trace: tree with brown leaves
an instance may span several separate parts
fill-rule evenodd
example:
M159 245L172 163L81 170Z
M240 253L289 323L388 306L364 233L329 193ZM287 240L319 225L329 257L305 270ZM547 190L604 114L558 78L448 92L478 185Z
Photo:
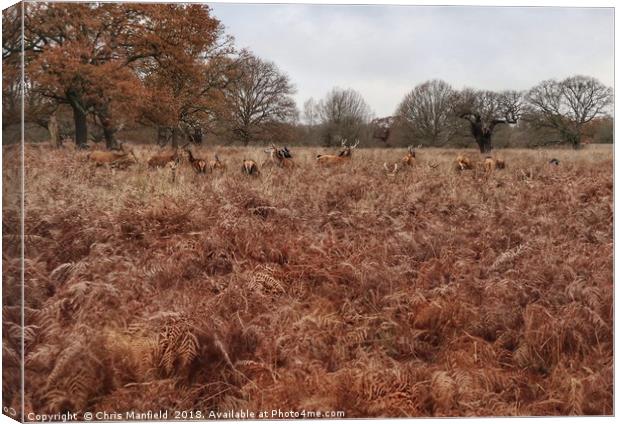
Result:
M125 116L135 109L136 103L140 98L140 83L130 64L139 57L132 54L131 43L143 17L132 7L119 4L64 4L28 3L26 14L29 18L24 26L26 45L30 47L26 54L30 57L27 72L32 79L32 89L59 104L68 104L73 111L76 144L80 148L85 148L88 134L87 116L92 112L100 119L109 149L115 146L113 116Z
M209 124L214 118L218 109L223 101L221 91L230 82L232 70L237 66L231 55L234 51L231 38L225 35L223 25L211 14L211 10L207 5L191 4L146 5L150 18L145 28L147 32L140 41L140 49L146 49L150 45L157 46L156 52L151 59L144 59L144 81L148 91L143 113L144 119L159 126L161 134L170 133L173 147L178 146L182 135L191 135L192 141L200 141L202 137L202 127Z

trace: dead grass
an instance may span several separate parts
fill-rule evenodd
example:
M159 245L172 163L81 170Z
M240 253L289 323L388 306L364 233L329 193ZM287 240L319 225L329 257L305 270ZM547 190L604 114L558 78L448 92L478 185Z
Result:
M148 170L145 161L156 149L136 148L141 163L126 171L91 167L82 152L27 147L25 239L26 251L26 407L36 412L83 411L250 409L343 410L348 418L363 417L613 414L612 157L610 148L591 148L581 151L499 150L508 167L487 178L479 171L454 172L453 163L457 150L422 149L414 169L387 178L381 164L401 159L403 150L355 150L350 167L322 170L314 164L317 150L294 149L296 169L263 168L259 179L241 175L241 160L264 161L262 149L220 148L217 152L229 168L222 174L196 175L187 163L181 166L173 183L168 169ZM19 233L18 202L5 191L3 226L5 272L3 358L19 360L19 332L11 330L17 323L19 251L11 247ZM20 364L5 362L4 405L19 404L11 376ZM196 149L196 156L212 159L214 151ZM5 187L16 178L5 165ZM558 168L546 163L554 156L562 161Z

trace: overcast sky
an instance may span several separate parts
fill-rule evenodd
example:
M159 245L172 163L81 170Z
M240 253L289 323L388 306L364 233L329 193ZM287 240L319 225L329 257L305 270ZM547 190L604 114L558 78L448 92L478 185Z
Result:
M429 79L443 79L459 90L463 86L496 90L509 89L526 89L545 79L581 74L593 76L613 87L613 10L609 8L527 8L411 6L354 6L321 5L211 4L215 14L235 38L237 47L247 47L260 57L273 61L289 76L298 91L295 97L301 110L304 101L312 96L319 101L333 87L352 88L360 92L377 116L391 115L404 95L416 85Z

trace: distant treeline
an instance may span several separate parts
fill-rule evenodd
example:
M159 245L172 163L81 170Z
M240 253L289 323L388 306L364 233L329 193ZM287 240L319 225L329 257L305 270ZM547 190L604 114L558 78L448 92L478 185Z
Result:
M3 133L5 142L17 140L16 128L21 120L21 98L24 93L26 129L26 139L32 141L50 140L54 145L70 138L80 149L93 142L115 149L119 140L178 145L188 141L198 144L263 144L335 146L345 140L361 142L360 146L471 146L476 143L482 153L494 147L521 147L566 144L578 148L583 142L608 143L613 141L613 123L611 113L613 90L592 77L576 76L560 81L546 80L529 90L497 92L467 88L457 90L444 81L432 80L420 84L405 93L392 117L376 117L360 93L352 89L334 88L322 100L308 99L300 111L293 98L295 88L291 78L280 70L276 64L237 46L208 6L202 4L74 3L25 3L23 42L21 36L21 5L3 10ZM21 91L22 45L24 49L25 85Z

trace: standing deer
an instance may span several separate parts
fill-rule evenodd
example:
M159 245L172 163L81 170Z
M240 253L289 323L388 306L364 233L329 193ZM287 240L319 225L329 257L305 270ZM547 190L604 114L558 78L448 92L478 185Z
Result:
M269 158L263 164L263 168L266 163L270 163L279 167L286 168L294 168L294 163L292 159L292 156L289 150L286 146L281 149L277 149L273 143L269 148L264 151L264 152L269 154Z
M220 160L217 154L215 154L214 159L214 160L209 161L208 166L210 171L213 172L216 170L220 170L223 171L226 167L224 163Z
M247 159L243 160L242 168L242 172L247 175L256 176L258 176L260 173L258 169L258 166L255 161Z
M192 153L190 148L188 146L189 142L183 146L183 148L187 153L190 164L194 170L198 173L206 173L207 169L207 163L205 160L194 157Z
M176 176L178 165L178 161L173 160L169 162L164 166L170 170L171 177L171 181L174 183L176 180Z
M356 148L359 144L359 140L356 140L356 142L353 146L349 146L346 139L343 139L341 142L342 149L338 155L317 155L317 163L320 165L327 166L340 165L346 162L351 158L352 154L352 150Z
M505 168L505 164L504 160L498 158L494 158L490 156L487 156L484 161L484 169L486 174L488 175L492 173L495 169L503 169Z
M409 145L407 150L407 154L403 157L401 161L404 166L413 166L415 163L416 155L414 150L413 145Z

